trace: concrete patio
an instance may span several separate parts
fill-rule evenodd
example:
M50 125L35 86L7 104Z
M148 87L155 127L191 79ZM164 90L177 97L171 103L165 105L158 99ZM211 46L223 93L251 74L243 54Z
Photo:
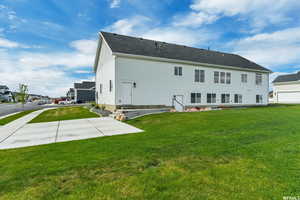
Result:
M0 149L7 149L16 148L46 144L60 142L100 137L132 133L142 132L142 130L136 128L125 123L120 122L109 117L93 118L74 120L61 121L53 122L41 123L25 124L40 113L43 111L36 111L9 124L3 127L0 127Z

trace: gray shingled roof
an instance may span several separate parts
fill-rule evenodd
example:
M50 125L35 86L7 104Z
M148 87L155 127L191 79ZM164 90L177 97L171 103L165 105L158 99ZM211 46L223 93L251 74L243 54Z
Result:
M94 87L95 87L95 82L85 81L81 82L83 83L74 83L74 88L79 89L90 89Z
M282 75L278 76L273 82L273 83L284 82L300 81L300 72L299 72L295 74Z
M270 70L265 68L238 55L196 48L162 42L151 40L133 37L116 34L115 33L101 32L101 33L105 40L108 44L112 51L116 53L122 53L136 55L156 57L188 61L211 64L242 68L254 70L261 70L271 72Z
M5 85L0 85L0 89L7 89L9 88Z

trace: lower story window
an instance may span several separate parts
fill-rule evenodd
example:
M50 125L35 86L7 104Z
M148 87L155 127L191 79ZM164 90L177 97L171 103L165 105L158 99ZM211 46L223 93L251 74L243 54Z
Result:
M214 93L208 93L207 96L207 103L216 103L216 94Z
M221 94L221 103L229 103L230 101L230 94Z
M100 89L99 93L100 92L101 95L102 93L102 87L103 87L101 83L100 86L99 91Z
M234 99L234 103L242 103L242 95L240 94L235 94Z
M201 93L191 93L191 103L201 103Z
M256 103L262 103L263 100L262 95L256 95Z

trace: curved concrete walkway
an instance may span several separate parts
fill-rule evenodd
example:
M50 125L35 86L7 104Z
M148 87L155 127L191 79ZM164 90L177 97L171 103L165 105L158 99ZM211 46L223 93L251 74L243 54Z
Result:
M0 149L7 149L39 145L60 142L92 138L124 134L141 132L143 131L125 123L120 122L109 117L93 118L74 120L59 121L53 122L42 123L38 123L26 124L42 112L49 109L45 109L43 110L35 111L0 128Z

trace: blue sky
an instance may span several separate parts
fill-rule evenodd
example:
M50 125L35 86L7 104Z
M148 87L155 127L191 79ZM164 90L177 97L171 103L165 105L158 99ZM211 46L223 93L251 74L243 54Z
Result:
M153 0L149 1L141 0L0 0L0 84L7 84L11 89L15 90L20 82L28 84L31 92L54 96L62 96L75 81L88 80L93 80L94 76L92 69L97 41L97 33L101 30L136 36L197 47L236 53L245 57L274 71L271 76L271 80L280 74L295 72L300 69L300 0L159 0Z

